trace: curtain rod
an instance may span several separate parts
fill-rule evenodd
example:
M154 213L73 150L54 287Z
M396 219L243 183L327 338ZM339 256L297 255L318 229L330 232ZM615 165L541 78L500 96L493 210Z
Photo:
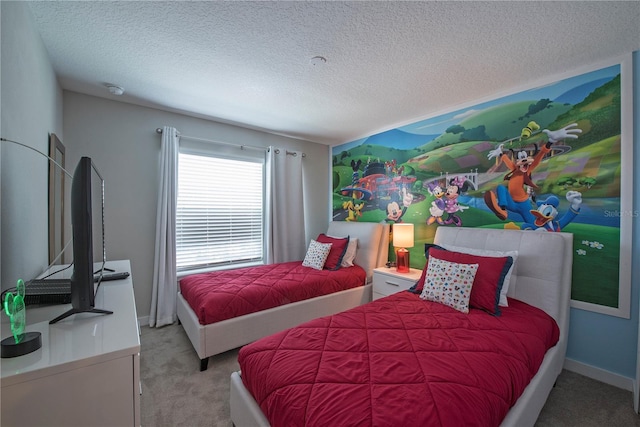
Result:
M178 132L178 135L182 138L211 143L215 143L232 146L240 147L242 150L246 148L257 150L268 151L268 148L249 145L246 145L216 140L205 139L201 138L182 135ZM286 150L286 155L297 155L297 153ZM157 128L156 131L158 134L162 134L163 130L162 128ZM306 153L302 153L302 158L306 157ZM280 152L277 148L275 151L277 155Z
M297 152L293 151L285 150L286 155L291 155L295 157L296 155L297 157ZM274 150L276 154L278 154L280 153L280 149L276 148ZM304 158L306 157L306 153L303 152L302 154L302 158Z
M227 142L223 141L206 139L202 138L194 137L183 135L178 132L178 135L182 138L211 143L214 143L226 145L239 147L242 149L246 148L266 151L268 149L264 147L253 146ZM162 128L157 128L156 131L158 134L162 134L163 130Z

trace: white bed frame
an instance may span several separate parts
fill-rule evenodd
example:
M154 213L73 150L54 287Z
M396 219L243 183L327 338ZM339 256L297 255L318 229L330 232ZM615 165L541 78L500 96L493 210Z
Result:
M556 320L560 330L559 342L547 352L538 371L500 425L504 427L525 427L534 425L563 366L566 352L569 324L569 311L573 255L573 235L568 233L560 233L496 229L439 227L436 232L434 243L446 243L457 246L504 251L515 250L519 252L508 293L510 297L516 298L542 309ZM270 424L251 395L244 386L239 372L234 372L231 377L230 405L232 421L236 427L266 427Z
M200 359L200 371L206 370L209 357L244 345L266 336L316 318L333 314L370 302L372 298L371 282L374 268L384 265L388 260L389 225L380 223L330 222L327 234L336 237L348 236L358 239L358 247L354 262L366 270L367 276L365 286L350 289L332 294L293 303L207 325L201 325L195 313L180 293L178 294L177 309L177 316Z

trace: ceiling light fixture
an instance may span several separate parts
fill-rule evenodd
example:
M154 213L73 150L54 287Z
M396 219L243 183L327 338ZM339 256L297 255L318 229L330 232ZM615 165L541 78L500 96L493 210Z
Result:
M119 96L123 94L124 93L124 89L122 87L111 84L106 84L106 86L110 93L113 95Z
M325 57L321 56L314 56L314 57L310 59L310 65L314 66L318 66L323 65L327 62L327 59Z

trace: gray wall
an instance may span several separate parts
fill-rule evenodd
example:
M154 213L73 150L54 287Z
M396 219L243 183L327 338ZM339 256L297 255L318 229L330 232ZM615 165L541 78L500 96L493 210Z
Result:
M154 246L160 136L154 130L165 125L174 126L184 135L266 147L270 145L306 152L304 190L311 197L305 198L304 211L308 217L306 233L307 240L326 229L328 221L329 150L327 146L153 109L117 102L117 98L104 99L61 90L27 4L22 2L0 2L1 28L1 136L26 144L43 152L48 152L48 135L54 132L66 146L66 169L72 172L81 156L90 156L100 169L106 184L106 242L109 259L131 259L138 316L145 320L150 310ZM2 142L0 154L1 214L1 260L0 273L3 289L13 286L18 278L30 279L41 273L48 263L48 163L46 159L26 148ZM292 209L302 210L298 205Z
M292 139L238 127L120 102L113 100L64 91L64 143L67 148L67 165L75 165L81 156L90 156L105 179L105 220L107 255L109 259L131 259L138 316L144 322L149 313L151 303L157 194L159 176L158 172L161 137L155 129L166 125L175 127L184 135L264 147L271 145L286 149L306 152L305 165L304 189L306 196L304 211L307 215L307 240L326 230L328 222L329 146ZM300 205L291 209L302 210Z
M14 2L0 2L1 28L1 116L0 133L2 137L20 142L48 154L48 133L54 133L64 140L62 120L62 94L42 41L34 26L30 11L26 3ZM0 181L1 187L0 210L1 214L0 229L1 250L0 277L3 290L16 285L17 278L30 279L41 273L48 263L48 162L45 158L26 148L3 142L0 145Z
M274 145L306 152L305 194L310 195L305 202L304 210L309 216L306 234L308 239L325 230L330 211L329 194L329 168L331 164L327 147L175 114L69 92L62 93L26 3L2 1L0 5L1 31L1 67L0 133L2 137L19 141L44 152L48 151L48 133L56 133L67 146L67 168L72 170L81 155L93 156L106 179L107 193L107 236L108 254L111 259L127 258L132 260L138 316L147 317L150 309L158 161L160 138L154 129L167 125L174 126L186 135L232 141L261 146ZM0 146L0 258L0 278L3 290L14 285L16 278L32 278L47 266L47 161L29 150L2 142ZM638 327L638 285L640 278L640 264L633 258L632 319L616 318L573 309L571 320L572 327L568 358L631 378L635 370ZM634 51L634 121L635 139L634 164L640 164L640 102L640 53ZM636 167L634 182L634 215L640 211L640 176ZM638 253L640 229L636 218L633 231L634 255Z

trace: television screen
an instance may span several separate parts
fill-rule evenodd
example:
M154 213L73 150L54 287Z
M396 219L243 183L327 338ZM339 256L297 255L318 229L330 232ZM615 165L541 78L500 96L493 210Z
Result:
M71 277L71 298L72 308L49 323L55 323L67 317L77 313L88 312L106 314L111 314L112 312L95 308L95 294L94 273L97 273L100 279L106 258L106 254L104 242L104 181L89 157L82 157L74 171L71 188L71 210L73 261L73 273ZM94 266L94 258L97 262Z
M100 277L103 273L106 261L105 233L104 224L104 180L94 163L91 161L91 182L92 224L93 258L94 266L94 274Z

